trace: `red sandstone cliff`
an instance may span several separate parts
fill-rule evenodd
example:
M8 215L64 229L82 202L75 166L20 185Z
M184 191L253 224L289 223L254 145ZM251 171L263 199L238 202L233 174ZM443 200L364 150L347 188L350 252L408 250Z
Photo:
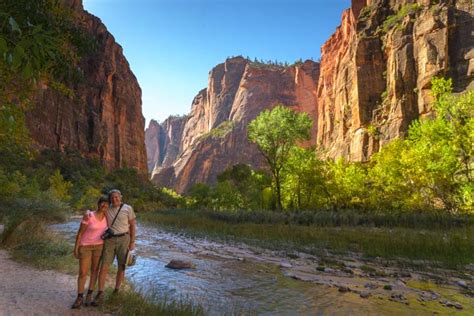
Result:
M473 25L473 5L471 0L451 1L435 1L421 0L417 1L401 0L352 0L352 8L344 12L341 25L321 49L321 73L318 88L318 130L317 139L318 147L325 149L329 157L345 157L351 160L366 160L382 146L392 139L405 135L409 125L413 120L430 113L430 81L433 76L448 76L453 78L457 91L465 90L472 81L474 73L474 44L472 35Z
M184 192L193 184L198 182L213 183L217 175L228 167L238 163L247 163L256 168L264 168L261 156L254 145L248 142L246 125L263 110L271 108L280 103L293 107L296 111L305 111L315 115L316 87L319 74L319 64L309 61L296 66L284 67L252 63L242 57L236 57L216 66L210 73L208 88L201 90L193 101L190 114L180 121L181 125L172 132L169 127L162 126L170 138L181 139L180 145L174 145L170 158L174 156L173 160L156 160L151 179L160 186L172 187L179 192ZM148 134L152 133L151 125ZM312 135L316 135L315 127ZM176 136L182 132L181 138Z
M34 109L28 112L26 117L31 136L39 147L62 150L66 148L76 149L86 156L99 158L102 163L109 169L121 167L133 167L144 173L147 169L146 152L144 141L144 120L141 109L141 89L124 56L121 47L117 44L100 19L84 11L81 0L63 0L66 5L72 7L78 26L96 40L97 47L95 51L81 61L80 65L85 77L83 83L76 83L71 86L76 97L72 98L63 95L43 83L36 94Z
M473 4L471 0L442 0L438 1L422 0L352 0L352 7L343 13L341 25L321 48L321 65L309 61L299 66L286 68L254 65L242 58L233 58L215 67L210 74L208 88L199 92L193 102L192 109L183 128L179 153L173 163L165 166L159 164L151 174L156 184L174 188L179 192L185 191L193 184L199 182L213 183L218 174L227 167L237 163L248 163L257 168L264 166L254 145L249 143L246 136L246 124L263 110L270 108L279 102L308 113L314 122L312 144L317 143L317 147L330 158L341 157L361 161L366 160L382 146L391 140L405 135L409 125L414 119L431 114L430 103L430 81L433 76L448 76L454 78L456 92L473 88L474 67Z

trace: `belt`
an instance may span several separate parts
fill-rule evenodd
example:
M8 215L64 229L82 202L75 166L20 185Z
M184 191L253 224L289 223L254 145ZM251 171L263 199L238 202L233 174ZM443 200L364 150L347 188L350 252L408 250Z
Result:
M126 235L130 233L128 232L120 234L115 234L111 237L121 237Z

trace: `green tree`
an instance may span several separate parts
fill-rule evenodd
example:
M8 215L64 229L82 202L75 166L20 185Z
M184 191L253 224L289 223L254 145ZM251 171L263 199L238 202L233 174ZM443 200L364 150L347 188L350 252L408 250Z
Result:
M473 175L474 111L474 92L470 91L460 95L452 95L452 80L433 78L432 83L432 91L435 98L433 105L435 114L434 118L428 118L413 122L409 129L407 140L396 140L385 146L372 159L373 166L369 172L372 187L371 192L371 201L372 205L381 196L393 207L401 209L446 209L453 213L460 211L472 210L474 186L472 181Z
M298 114L288 107L281 105L277 105L274 109L261 112L248 126L248 136L249 140L255 143L268 164L273 177L275 192L276 190L277 205L278 209L282 209L281 179L282 175L282 171L288 160L292 147L299 141L310 139L310 131L312 123L308 115L305 113Z
M56 198L61 201L67 202L71 199L70 192L70 191L72 187L73 186L71 182L65 181L59 170L56 170L49 178L50 185L49 190L52 196Z
M286 167L283 174L283 197L285 208L308 209L316 207L321 207L327 204L327 196L326 185L323 173L323 169L324 163L318 159L314 149L306 149L294 146L291 151Z
M232 193L230 194L234 201L239 201L240 204L235 206L234 208L243 209L264 209L265 207L263 199L263 192L265 188L270 186L271 182L267 174L263 172L253 170L249 165L243 164L238 164L228 168L217 177L218 182L217 186L216 193L223 192L223 190L218 188L223 184L226 183L230 186ZM234 192L239 193L239 199L235 198ZM226 200L232 200L230 197Z

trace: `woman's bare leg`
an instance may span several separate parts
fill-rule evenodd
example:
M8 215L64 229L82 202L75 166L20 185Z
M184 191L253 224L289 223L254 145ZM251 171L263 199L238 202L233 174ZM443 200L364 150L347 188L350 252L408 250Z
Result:
M91 265L91 257L87 256L82 256L79 261L79 266L78 287L78 293L83 293L84 291L87 275Z
M100 256L92 256L91 272L89 286L89 290L94 290L97 280L99 272L100 264Z

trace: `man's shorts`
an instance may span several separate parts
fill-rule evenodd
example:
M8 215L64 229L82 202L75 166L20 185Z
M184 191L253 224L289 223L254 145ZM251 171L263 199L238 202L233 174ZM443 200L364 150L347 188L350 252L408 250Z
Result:
M129 245L130 241L130 237L129 233L119 237L112 237L104 241L104 248L102 254L102 265L106 266L106 267L110 266L113 262L116 256L117 260L118 266L124 266L126 263L126 259Z
M103 249L103 245L101 244L99 245L88 245L80 246L79 249L79 258L82 259L90 259L93 257L100 257L102 254Z

